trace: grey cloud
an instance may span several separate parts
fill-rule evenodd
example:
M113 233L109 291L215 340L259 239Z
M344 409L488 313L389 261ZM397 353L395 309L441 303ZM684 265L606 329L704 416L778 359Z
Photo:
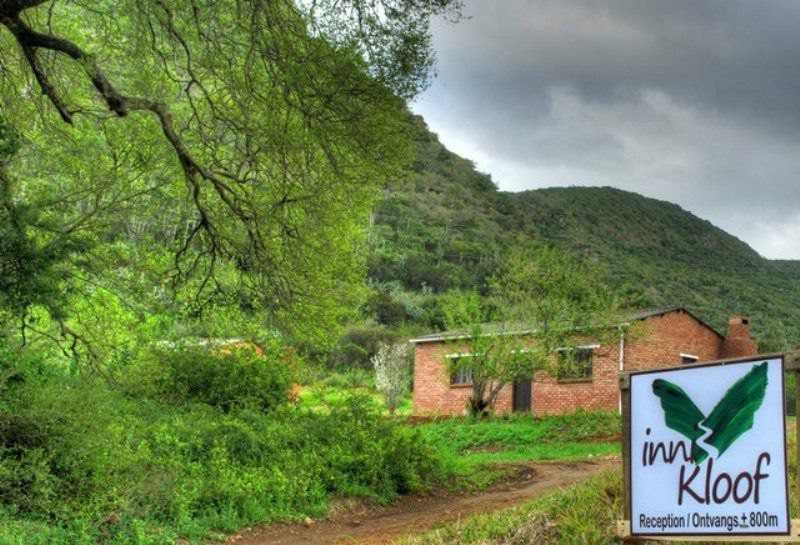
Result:
M440 59L440 77L415 106L450 148L476 161L479 167L493 174L501 188L512 190L553 185L608 184L679 203L745 240L767 257L800 257L800 186L797 175L800 167L800 3L707 2L677 1L586 2L503 0L475 0L466 4L470 19L455 25L437 24L434 39Z

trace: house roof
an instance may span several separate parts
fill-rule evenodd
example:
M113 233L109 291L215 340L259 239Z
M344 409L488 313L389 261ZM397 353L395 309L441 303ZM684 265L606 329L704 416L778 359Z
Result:
M635 311L630 312L627 316L627 322L633 322L681 311L685 312L720 337L725 338L718 331L681 305ZM521 335L535 333L536 329L528 325L520 324L501 326L497 324L487 324L482 327L485 335ZM424 335L410 340L411 344L418 344L451 340L464 339L471 336L467 333L456 329Z

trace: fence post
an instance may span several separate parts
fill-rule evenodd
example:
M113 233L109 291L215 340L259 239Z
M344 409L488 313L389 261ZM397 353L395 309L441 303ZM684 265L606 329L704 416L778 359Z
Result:
M623 520L627 521L631 521L631 505L630 501L631 493L631 466L629 462L629 458L631 439L631 422L630 393L630 372L622 371L619 376L619 385L621 400L622 447L622 452L623 496ZM622 538L621 543L626 544L632 544L634 541Z
M796 352L790 352L785 354L785 358L784 362L786 371L793 374L795 381L795 430L796 434L795 441L796 472L795 477L795 482L796 490L800 489L800 353Z
M784 364L785 372L793 374L795 381L795 430L796 434L795 443L795 457L797 465L797 470L795 476L795 486L800 488L800 352L788 352L784 354Z

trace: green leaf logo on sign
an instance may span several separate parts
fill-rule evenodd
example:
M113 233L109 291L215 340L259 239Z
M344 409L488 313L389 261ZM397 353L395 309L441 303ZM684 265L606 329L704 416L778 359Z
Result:
M667 427L685 436L692 442L691 453L694 463L698 465L708 458L710 450L718 458L742 435L753 427L753 417L762 404L768 383L767 374L767 361L755 367L730 387L707 418L686 393L678 385L663 379L656 379L652 384L653 393L660 398Z

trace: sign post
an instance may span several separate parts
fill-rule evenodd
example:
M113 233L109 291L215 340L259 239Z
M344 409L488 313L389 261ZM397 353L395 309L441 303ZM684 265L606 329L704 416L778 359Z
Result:
M779 354L719 361L653 370L623 373L620 377L623 437L624 521L618 521L617 538L626 543L643 540L798 542L798 524L790 519L786 442L784 371L800 373L800 360Z
M797 465L798 470L796 474L796 481L795 486L800 490L800 352L793 352L785 355L785 368L787 372L794 374L795 384L795 440L796 448L795 452Z

